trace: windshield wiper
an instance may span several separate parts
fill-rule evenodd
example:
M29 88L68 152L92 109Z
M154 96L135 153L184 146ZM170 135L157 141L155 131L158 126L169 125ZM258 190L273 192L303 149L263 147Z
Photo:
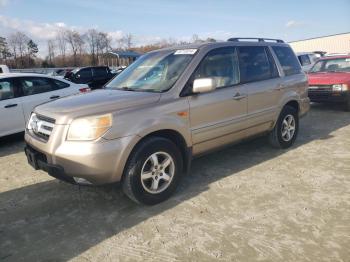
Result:
M116 89L128 91L137 91L137 89L125 86L124 87L120 87L116 88Z

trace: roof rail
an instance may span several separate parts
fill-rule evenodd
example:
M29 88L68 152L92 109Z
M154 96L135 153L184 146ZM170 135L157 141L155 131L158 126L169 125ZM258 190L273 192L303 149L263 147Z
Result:
M235 38L230 38L226 41L239 42L241 40L258 40L258 42L274 41L278 43L284 43L284 41L280 39L263 38L244 37L239 37Z

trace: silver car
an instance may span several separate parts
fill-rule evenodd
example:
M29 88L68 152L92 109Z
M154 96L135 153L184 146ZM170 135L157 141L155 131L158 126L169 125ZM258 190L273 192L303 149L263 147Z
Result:
M300 117L306 114L309 109L309 100L307 94L307 80L294 53L289 46L279 39L275 41L262 39L244 41L235 38L221 43L208 43L157 50L146 54L137 60L109 83L101 90L62 99L36 107L27 125L25 137L27 145L25 150L29 163L36 169L44 170L54 177L72 183L82 183L103 184L121 182L125 193L135 202L152 205L167 199L175 190L183 174L189 171L192 157L197 156L252 136L267 134L273 147L288 148L294 143L298 133Z

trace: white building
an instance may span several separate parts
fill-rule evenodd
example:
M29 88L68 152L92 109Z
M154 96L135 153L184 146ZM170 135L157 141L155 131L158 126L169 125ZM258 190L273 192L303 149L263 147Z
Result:
M345 33L325 36L321 37L307 39L296 41L289 42L295 53L296 52L305 52L324 51L329 54L334 53L350 53L350 31L349 33Z

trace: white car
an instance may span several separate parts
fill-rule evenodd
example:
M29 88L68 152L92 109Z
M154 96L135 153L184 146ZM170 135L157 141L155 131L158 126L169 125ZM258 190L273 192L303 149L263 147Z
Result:
M10 73L9 68L5 65L0 65L0 74L6 73Z
M38 74L26 74L9 73L0 75L0 137L24 131L25 129L25 124L33 108L40 104L63 97L83 92L91 91L90 90L87 85L79 84L75 84L65 80Z
M302 69L304 72L308 72L319 58L317 54L313 53L301 52L303 53L296 53L298 59L302 67Z

